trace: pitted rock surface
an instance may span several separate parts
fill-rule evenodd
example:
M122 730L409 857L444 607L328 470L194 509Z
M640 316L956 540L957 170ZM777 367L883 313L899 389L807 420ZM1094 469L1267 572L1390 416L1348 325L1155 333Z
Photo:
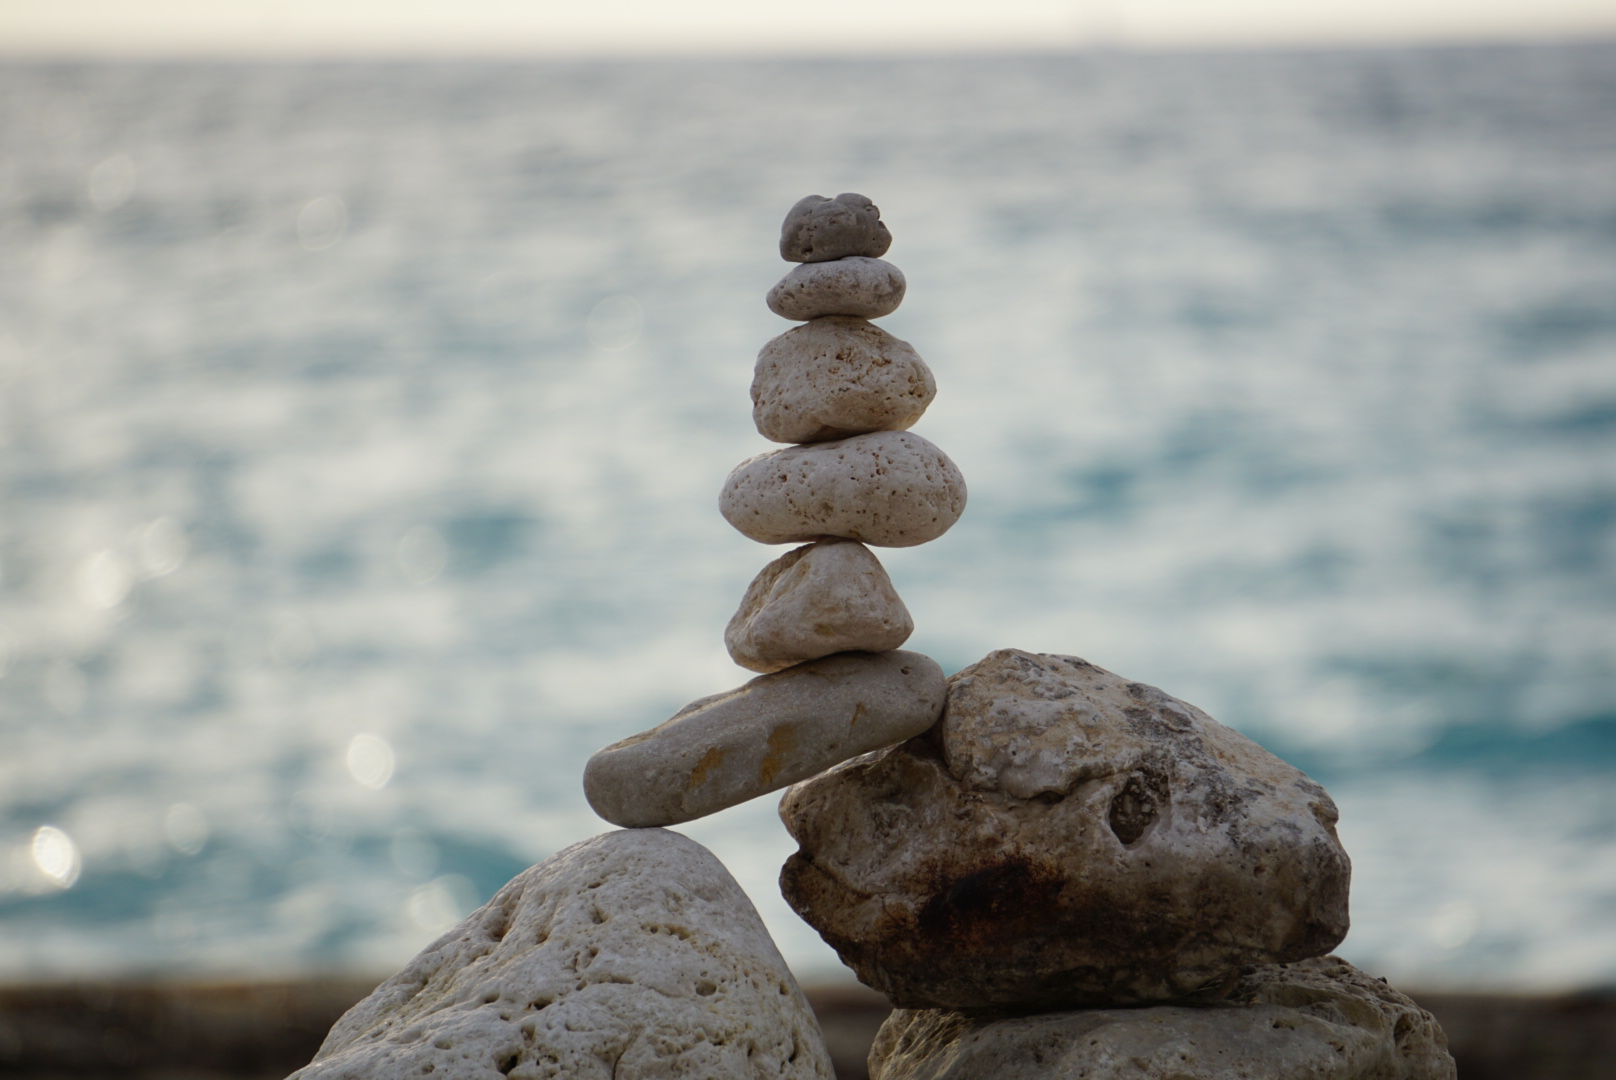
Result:
M922 544L943 535L962 514L968 497L963 477L952 461L932 443L912 432L876 432L834 441L789 447L759 455L740 464L729 474L719 498L722 515L744 535L765 544L802 543L829 536L851 539L875 546L902 547Z
M772 340L759 352L751 388L754 421L760 434L776 442L805 443L882 430L906 430L919 420L935 396L937 386L929 368L909 344L862 319L832 315L811 321Z
M933 725L942 709L946 684L941 668L928 657L907 650L876 653L839 653L756 678L736 689L693 702L664 724L598 751L585 765L585 797L602 818L625 827L670 825L704 816L781 788L855 756L903 741Z
M1322 786L1193 706L1074 657L1001 650L950 678L945 716L933 730L889 751L863 756L789 790L780 813L800 848L781 873L784 896L865 982L904 1007L1068 1007L1169 1001L1219 986L1249 963L1294 961L1324 954L1346 935L1350 863L1335 833L1337 810Z
M770 563L752 582L725 633L725 643L734 662L753 671L773 672L801 662L845 651L879 652L899 648L913 631L913 621L876 556L856 541L827 540L795 549Z
M1286 965L1261 965L1241 979L1227 999L1201 1007L1161 1006L1131 1009L1092 1009L1014 1017L969 1015L951 1010L896 1010L882 1026L869 1057L871 1080L1342 1080L1454 1080L1456 1069L1440 1025L1411 999L1333 956Z
M299 1080L647 1080L677 1077L793 1078L831 1080L833 1071L814 1016L744 892L710 852L683 836L661 830L611 832L577 844L520 874L468 918L433 943L337 1022L311 1064L293 1075Z
M807 196L797 202L788 213L782 225L780 252L783 259L793 262L812 263L839 259L850 256L879 257L887 251L892 241L891 234L880 218L880 211L868 197L854 193L843 193L832 199L816 195Z
M906 290L905 277L896 266L879 259L851 257L829 262L804 264L791 271L771 289L766 298L769 309L785 319L803 321L837 315L872 319L888 315L900 306Z

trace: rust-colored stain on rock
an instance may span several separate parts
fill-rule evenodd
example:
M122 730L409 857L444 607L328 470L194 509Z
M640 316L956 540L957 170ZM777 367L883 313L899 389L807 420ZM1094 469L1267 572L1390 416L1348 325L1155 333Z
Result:
M689 787L693 789L703 785L712 771L720 767L728 751L720 747L713 747L708 749L692 769L690 774Z
M776 778L787 763L787 758L797 747L796 725L791 724L783 724L770 733L767 743L769 749L760 766L759 775L760 782L765 785L773 784Z

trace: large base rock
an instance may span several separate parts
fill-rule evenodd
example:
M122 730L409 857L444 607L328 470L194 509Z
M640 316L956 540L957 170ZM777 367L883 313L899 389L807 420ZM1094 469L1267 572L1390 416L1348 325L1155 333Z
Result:
M949 1010L898 1010L882 1025L869 1058L871 1080L1450 1080L1457 1074L1443 1032L1431 1015L1405 996L1334 957L1284 965L1262 966L1241 980L1226 1001L1204 1007L1167 1006L1058 1012L1011 1018L972 1016Z
M786 899L865 981L903 1007L1061 1007L1164 1002L1222 985L1248 963L1296 961L1328 952L1346 935L1350 863L1335 834L1336 808L1320 785L1194 707L1073 657L1002 650L951 677L943 718L935 728L889 751L864 756L793 787L781 802L781 817L800 847L782 871Z
M713 855L683 836L662 829L607 833L572 846L511 880L490 902L435 942L338 1021L310 1065L293 1075L300 1080L643 1080L678 1077L794 1078L831 1080L832 1070L813 1014L745 894Z

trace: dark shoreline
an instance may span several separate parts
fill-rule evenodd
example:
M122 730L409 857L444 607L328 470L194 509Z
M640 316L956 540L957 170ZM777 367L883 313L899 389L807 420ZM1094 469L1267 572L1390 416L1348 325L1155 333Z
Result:
M278 1080L308 1061L334 1020L380 980L333 978L275 982L77 982L0 987L0 1073L16 1080L111 1080ZM1616 1080L1616 990L1535 997L1412 991L1410 995L1435 1015L1448 1034L1461 1080ZM842 1080L864 1080L863 1055L889 1008L881 995L855 985L805 987L819 1017Z

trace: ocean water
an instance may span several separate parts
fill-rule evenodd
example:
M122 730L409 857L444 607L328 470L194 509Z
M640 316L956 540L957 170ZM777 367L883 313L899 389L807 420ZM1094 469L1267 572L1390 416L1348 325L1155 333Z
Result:
M1616 984L1616 45L1570 47L757 62L0 66L0 978L389 971L523 867L602 829L579 790L587 754L748 677L724 655L721 631L751 576L776 554L735 534L715 511L722 477L765 444L751 427L747 389L756 349L787 327L765 309L780 216L802 194L861 190L882 205L910 296L884 324L927 357L941 392L917 430L952 455L972 487L966 517L936 543L881 555L918 624L910 645L955 670L1002 646L1075 654L1194 702L1306 769L1332 790L1356 872L1348 959L1409 985L1526 989ZM836 958L781 902L773 880L792 846L766 798L685 827L743 881L799 976L831 977Z

